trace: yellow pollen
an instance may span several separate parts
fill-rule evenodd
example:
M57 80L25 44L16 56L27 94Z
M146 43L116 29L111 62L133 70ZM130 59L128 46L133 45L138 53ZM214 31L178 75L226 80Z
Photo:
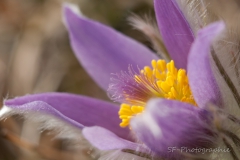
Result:
M122 122L120 124L121 127L125 127L129 125L130 120L132 117L137 115L143 112L144 108L145 107L139 106L131 106L127 104L121 104L121 109L120 107L119 114L121 120L122 118Z
M135 80L140 86L145 86L143 87L147 90L143 92L145 92L147 96L141 98L141 100L132 98L133 99L125 99L130 104L122 104L119 112L119 116L122 121L120 125L122 127L128 126L130 121L132 117L142 113L144 110L145 105L149 99L154 98L164 98L172 100L177 100L182 102L189 103L195 106L197 106L192 94L190 88L188 81L188 78L184 69L177 69L174 64L173 60L168 63L164 60L152 60L152 68L148 66L144 67L139 74L134 76ZM136 105L140 103L140 106Z

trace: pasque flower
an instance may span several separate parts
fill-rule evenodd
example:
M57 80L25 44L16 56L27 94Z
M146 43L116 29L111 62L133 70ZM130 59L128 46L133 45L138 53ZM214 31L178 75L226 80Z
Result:
M166 48L172 60L168 63L157 56L150 50L139 43L104 25L84 17L75 8L66 4L63 9L65 22L68 30L72 48L80 62L91 76L104 90L108 91L113 100L123 103L121 109L115 104L83 96L64 93L48 93L29 95L5 101L5 106L0 113L17 113L25 115L34 114L33 118L42 120L46 117L54 117L62 121L82 129L84 135L93 145L101 150L112 150L117 149L143 157L150 158L149 148L155 156L170 159L194 159L215 158L212 153L204 154L195 152L191 153L187 152L182 153L179 149L183 147L191 149L200 148L229 147L232 151L225 157L217 156L217 159L231 157L236 159L237 155L234 147L240 144L235 132L229 132L230 128L224 128L223 121L234 124L238 123L238 119L224 112L224 108L220 91L212 70L210 55L212 41L223 31L225 26L223 22L216 22L202 29L194 36L188 23L174 0L155 0L155 10L159 29ZM172 147L179 150L169 152Z

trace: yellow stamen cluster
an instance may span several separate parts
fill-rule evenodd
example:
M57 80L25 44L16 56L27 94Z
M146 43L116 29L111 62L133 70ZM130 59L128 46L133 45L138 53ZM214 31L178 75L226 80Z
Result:
M121 107L119 111L120 119L122 119L122 121L120 125L121 127L125 127L129 125L130 120L132 117L137 115L143 112L144 108L145 107L139 106L131 106L127 104L121 104Z
M189 103L196 106L196 102L193 98L188 81L185 69L177 69L174 64L174 60L167 63L163 60L152 60L152 68L148 66L144 67L144 68L139 75L135 75L135 81L141 86L145 86L147 95L142 103L142 106L135 106L133 102L139 102L139 100L129 99L130 105L126 104L122 104L119 113L120 119L122 119L121 127L125 127L129 125L129 122L132 117L143 112L144 111L144 107L148 99L156 97L169 99Z

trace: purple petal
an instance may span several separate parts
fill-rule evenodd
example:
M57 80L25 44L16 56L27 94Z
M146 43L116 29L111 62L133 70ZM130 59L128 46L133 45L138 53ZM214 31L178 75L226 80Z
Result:
M101 127L100 127L94 126L96 127L87 127L83 129L83 134L84 136L92 145L101 150L108 150L119 149L123 149L140 150L144 150L142 146L139 144L128 141L121 138L120 138L113 133Z
M142 141L151 149L159 155L170 159L176 157L180 157L177 159L182 159L179 154L177 150L171 152L169 151L175 148L169 148L172 147L176 147L175 149L181 149L181 147L186 147L190 149L198 147L199 148L208 148L213 146L214 137L214 133L209 129L210 127L204 121L208 114L204 113L204 118L202 118L203 110L186 103L183 103L178 101L174 101L163 99L155 99L150 101L147 105L145 112L141 115L133 119L131 123L132 128L138 138Z
M154 0L154 3L157 20L160 31L165 45L172 59L174 60L177 67L180 68L186 69L187 67L187 59L190 48L192 43L194 39L194 37L190 27L179 8L175 0Z
M147 65L150 65L152 59L159 59L149 49L139 43L108 27L104 25L76 14L74 12L71 7L65 6L64 9L64 14L66 21L70 37L71 45L78 59L86 70L92 77L103 89L107 90L110 80L111 73L117 73L123 70L127 70L130 64L136 68L138 67L142 68Z
M122 129L119 125L121 121L118 115L119 106L114 104L95 99L83 96L79 96L71 94L61 93L46 93L42 94L30 95L5 101L5 106L9 107L13 109L17 109L21 112L40 112L52 115L57 117L77 127L82 128L85 126L93 126L97 125L105 128L113 132L120 137L128 139L131 137L128 129Z
M214 77L210 62L210 57L211 44L214 39L218 35L222 32L225 26L223 22L217 22L210 25L199 31L197 37L192 46L189 57L188 61L188 76L191 89L194 97L199 107L203 107L209 102L213 103L217 105L221 105L221 95L216 81Z

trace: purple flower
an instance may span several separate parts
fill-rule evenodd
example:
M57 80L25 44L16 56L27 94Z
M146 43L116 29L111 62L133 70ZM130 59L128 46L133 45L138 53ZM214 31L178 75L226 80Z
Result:
M171 159L196 158L199 154L186 152L183 154L178 150L175 152L169 152L172 148L179 149L186 147L190 149L195 148L209 148L218 146L218 142L220 138L217 126L215 121L220 119L218 113L221 107L212 109L209 104L221 106L222 100L220 92L212 71L210 60L211 43L224 28L223 22L216 22L199 31L195 38L191 30L177 4L174 0L155 0L155 10L159 28L166 48L177 67L187 70L189 84L195 101L198 107L178 101L158 98L146 102L145 110L142 114L135 117L130 122L131 130L128 128L121 128L119 125L121 121L118 117L119 106L111 103L83 96L64 93L48 93L29 95L5 101L5 107L1 110L1 114L5 112L22 114L29 118L50 123L48 120L54 117L65 123L65 122L83 130L84 135L93 145L101 150L107 150L120 149L124 152L132 153L141 157L149 157L149 148L156 156ZM103 89L107 91L110 81L111 73L119 73L127 70L130 64L134 71L149 65L152 59L158 60L159 58L150 50L139 43L104 25L82 16L71 6L65 5L63 10L66 25L69 32L72 47L78 59L85 69L98 84ZM223 141L223 145L228 146L228 141ZM127 79L125 76L122 82Z

